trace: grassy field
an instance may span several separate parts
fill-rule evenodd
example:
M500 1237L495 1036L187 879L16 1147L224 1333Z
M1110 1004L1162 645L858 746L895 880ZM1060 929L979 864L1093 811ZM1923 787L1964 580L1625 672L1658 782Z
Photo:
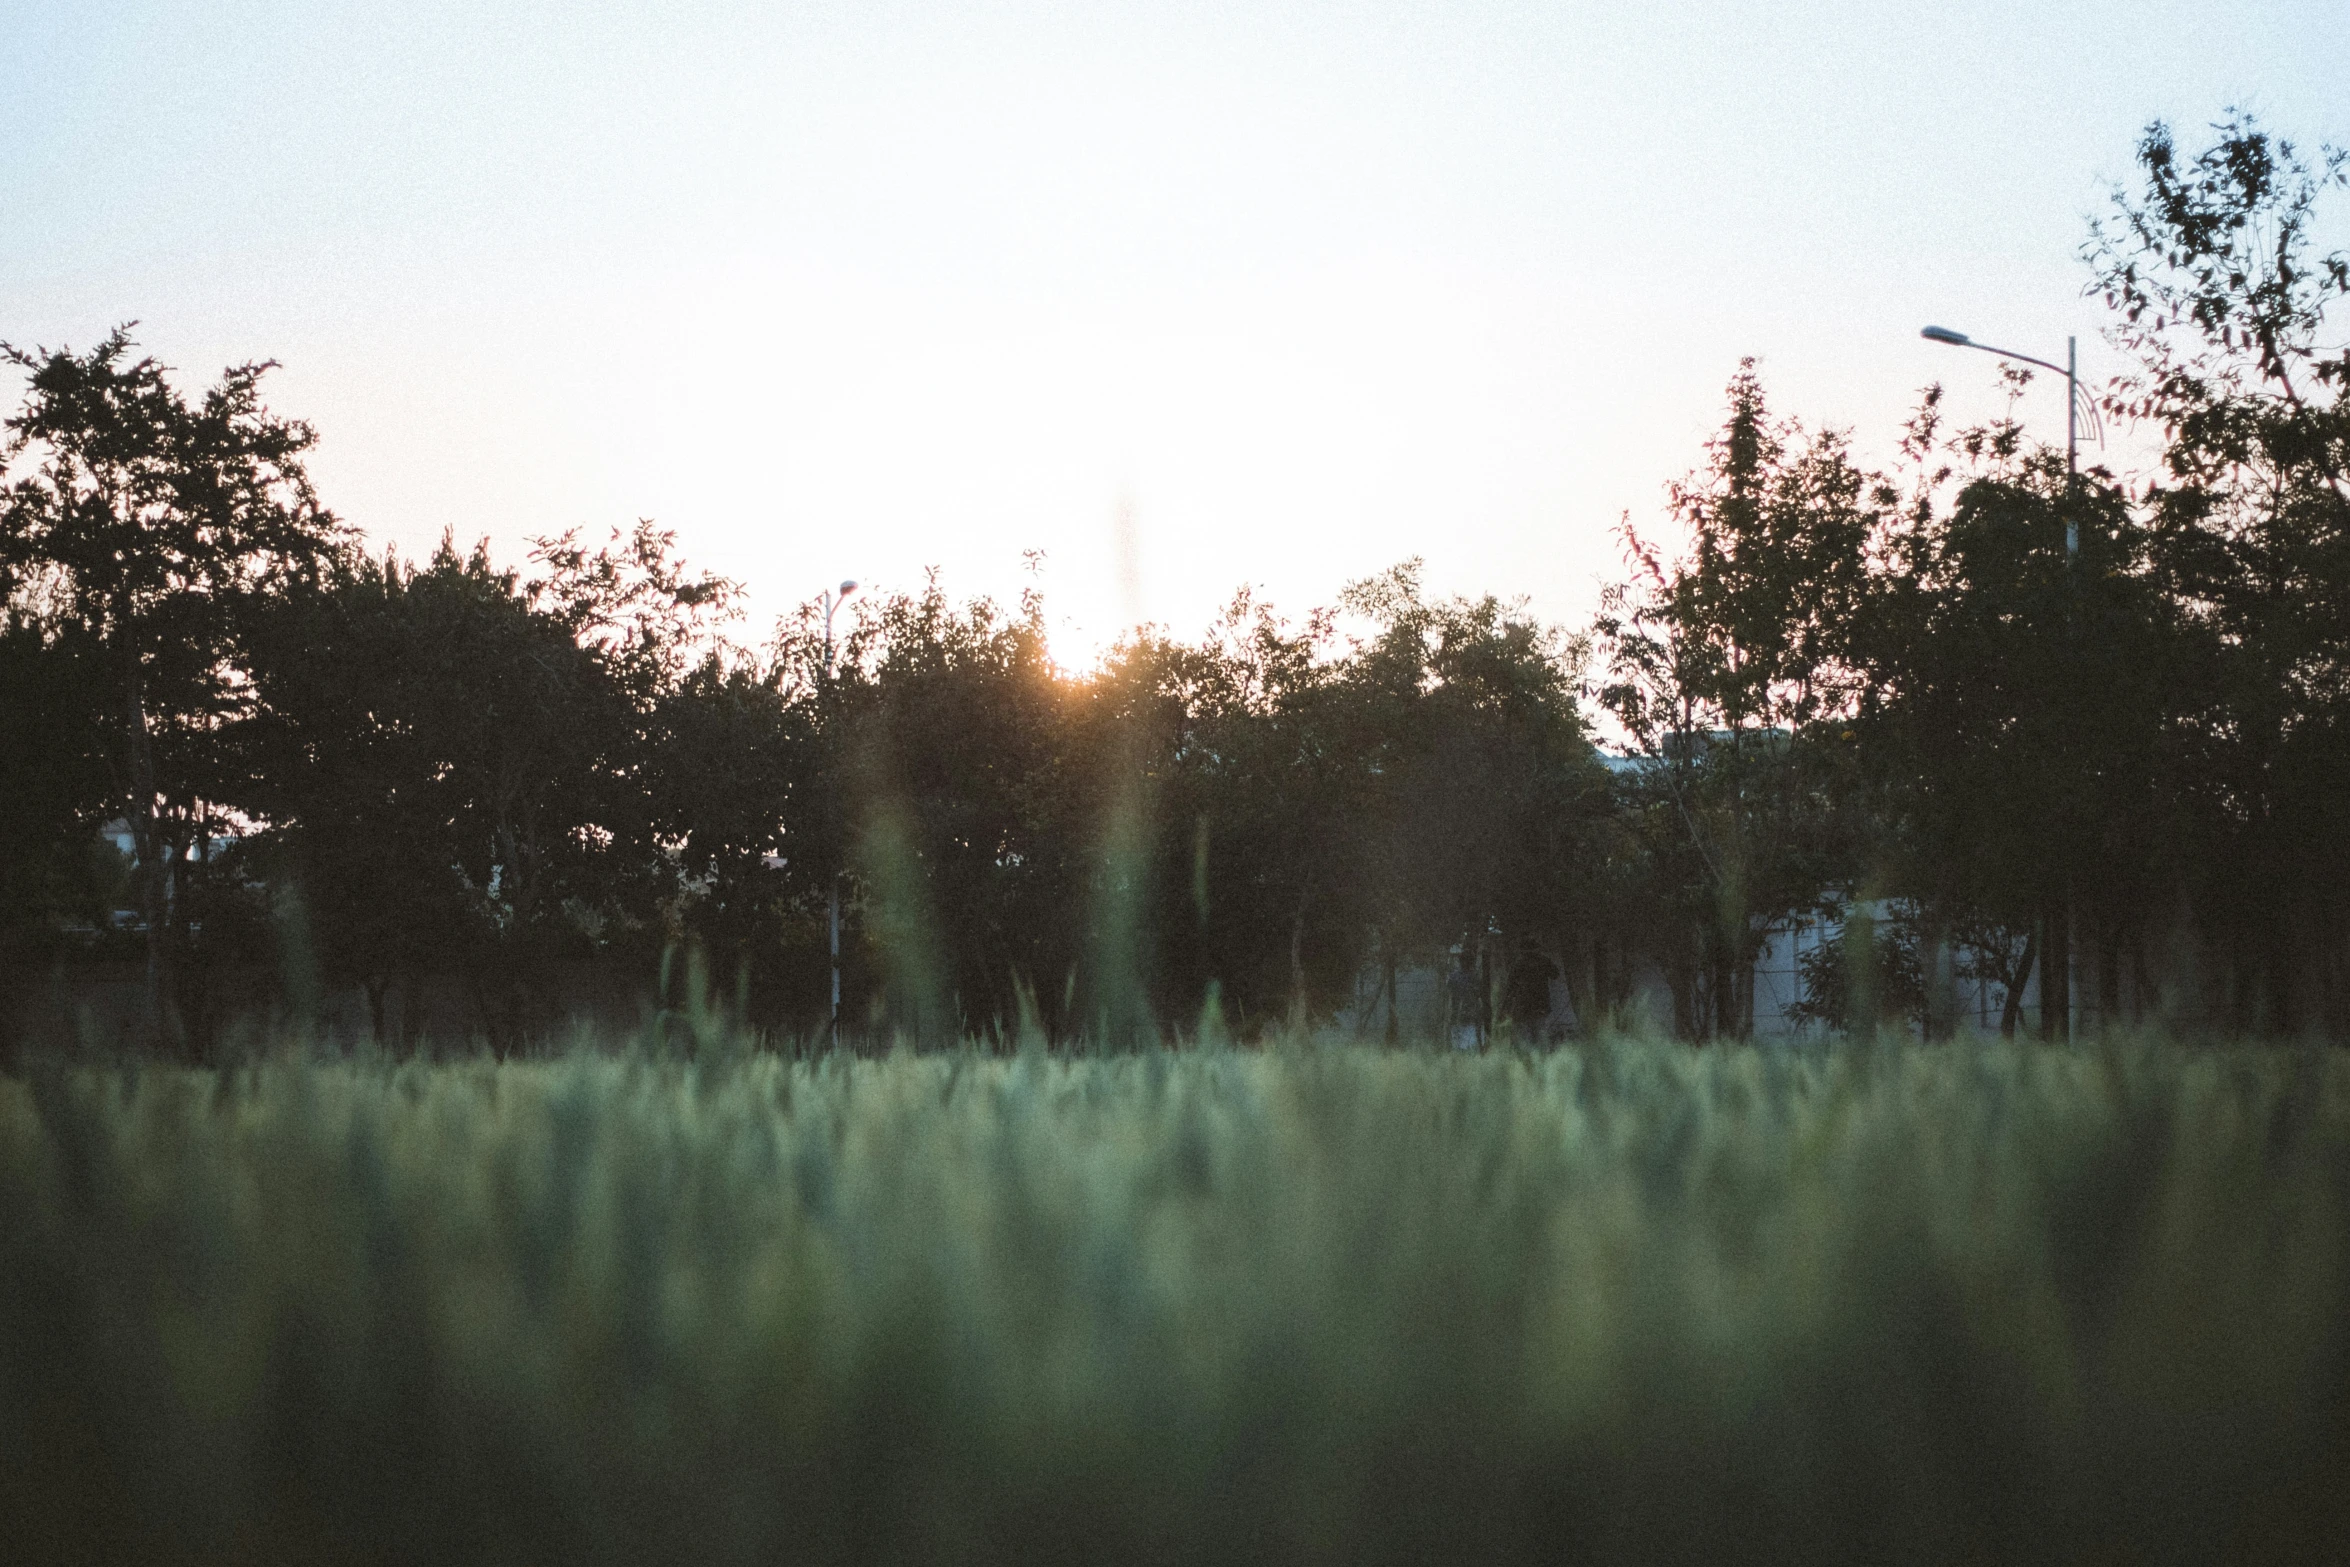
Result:
M734 1562L2173 1561L2325 1559L2350 1542L2350 1058L2317 1050L1969 1046L1706 1050L1621 1039L1541 1057L1465 1057L1325 1044L1102 1057L933 1055L821 1060L610 1053L511 1063L271 1060L217 1073L55 1066L0 1079L0 1510L16 1561Z

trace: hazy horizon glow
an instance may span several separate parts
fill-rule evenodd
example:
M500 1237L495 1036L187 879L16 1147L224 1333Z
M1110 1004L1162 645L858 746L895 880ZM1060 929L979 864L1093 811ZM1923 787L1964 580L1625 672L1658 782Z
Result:
M446 529L518 557L528 535L660 520L693 561L747 580L765 618L844 576L909 589L936 565L950 593L1016 596L1035 548L1065 656L1080 656L1138 617L1192 632L1244 582L1296 613L1405 556L1424 556L1433 590L1522 594L1551 618L1585 613L1622 513L1649 520L1720 417L1724 382L1752 353L1779 411L1852 428L1864 456L1885 452L1922 384L1944 380L1962 417L1999 408L1994 362L1917 340L1929 320L2054 358L2077 332L2090 374L2111 370L2075 250L2148 119L2196 129L2234 102L2305 144L2350 138L2339 87L2350 7L2306 0L2231 6L2083 5L1232 6L690 5L546 12L511 4L0 8L0 338L84 347L120 320L193 384L232 360L279 358L271 403L321 428L314 473L329 503L376 540L421 553ZM1120 508L1133 516L1131 570L1121 569Z

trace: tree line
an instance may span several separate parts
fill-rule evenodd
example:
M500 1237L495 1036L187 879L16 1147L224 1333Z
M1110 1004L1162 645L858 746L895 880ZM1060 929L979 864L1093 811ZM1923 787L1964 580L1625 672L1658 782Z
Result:
M1751 363L1731 382L1726 425L1672 497L1667 543L1624 528L1626 570L1588 626L1557 629L1496 598L1432 598L1408 562L1295 621L1243 593L1197 638L1142 628L1085 672L1053 666L1042 600L953 602L938 585L856 601L837 638L816 604L751 637L735 583L691 569L659 527L540 540L519 567L445 540L422 562L372 552L316 495L303 465L315 432L263 404L264 363L237 367L192 400L120 330L87 351L7 348L27 387L0 450L0 953L14 996L96 961L138 966L149 1038L200 1055L255 992L281 1009L354 995L375 1032L394 1035L429 990L501 1043L543 1033L584 989L711 996L781 1038L820 1038L830 1010L829 907L843 900L845 1013L856 1029L1122 1039L1324 1017L1453 950L1549 953L1588 1016L1654 981L1689 1037L1739 1036L1754 1026L1754 961L1773 929L1840 915L1843 938L1807 960L1805 1010L1831 1026L1891 1017L1947 1034L1960 978L1999 984L2009 1030L2177 1011L2231 1031L2350 1033L2350 351L2339 344L2350 261L2320 242L2347 171L2234 116L2188 153L2158 124L2083 251L2131 369L2104 390L2106 412L2160 441L2152 473L2077 472L2014 417L1953 429L1929 388L1888 467L1863 466L1843 434L1775 415Z

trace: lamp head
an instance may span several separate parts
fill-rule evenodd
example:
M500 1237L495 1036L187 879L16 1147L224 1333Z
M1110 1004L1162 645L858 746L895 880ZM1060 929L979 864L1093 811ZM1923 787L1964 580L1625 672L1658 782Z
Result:
M1971 340L1967 335L1942 327L1929 325L1922 329L1920 335L1927 340L1958 346L1971 346Z
M838 596L843 599L857 591L859 585L854 579L841 581L838 590Z

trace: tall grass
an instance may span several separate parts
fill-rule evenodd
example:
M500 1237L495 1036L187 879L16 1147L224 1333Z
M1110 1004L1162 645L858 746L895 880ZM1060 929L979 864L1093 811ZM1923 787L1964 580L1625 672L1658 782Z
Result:
M534 1063L266 1061L216 1073L58 1067L0 1081L0 1505L19 1561L1398 1561L1739 1559L1997 1561L2311 1559L2349 1540L2350 1066L2333 1053L1916 1046L1772 1052L1616 1041L1546 1057L1460 1057L1331 1045L1071 1058L958 1054L813 1060L586 1054Z

